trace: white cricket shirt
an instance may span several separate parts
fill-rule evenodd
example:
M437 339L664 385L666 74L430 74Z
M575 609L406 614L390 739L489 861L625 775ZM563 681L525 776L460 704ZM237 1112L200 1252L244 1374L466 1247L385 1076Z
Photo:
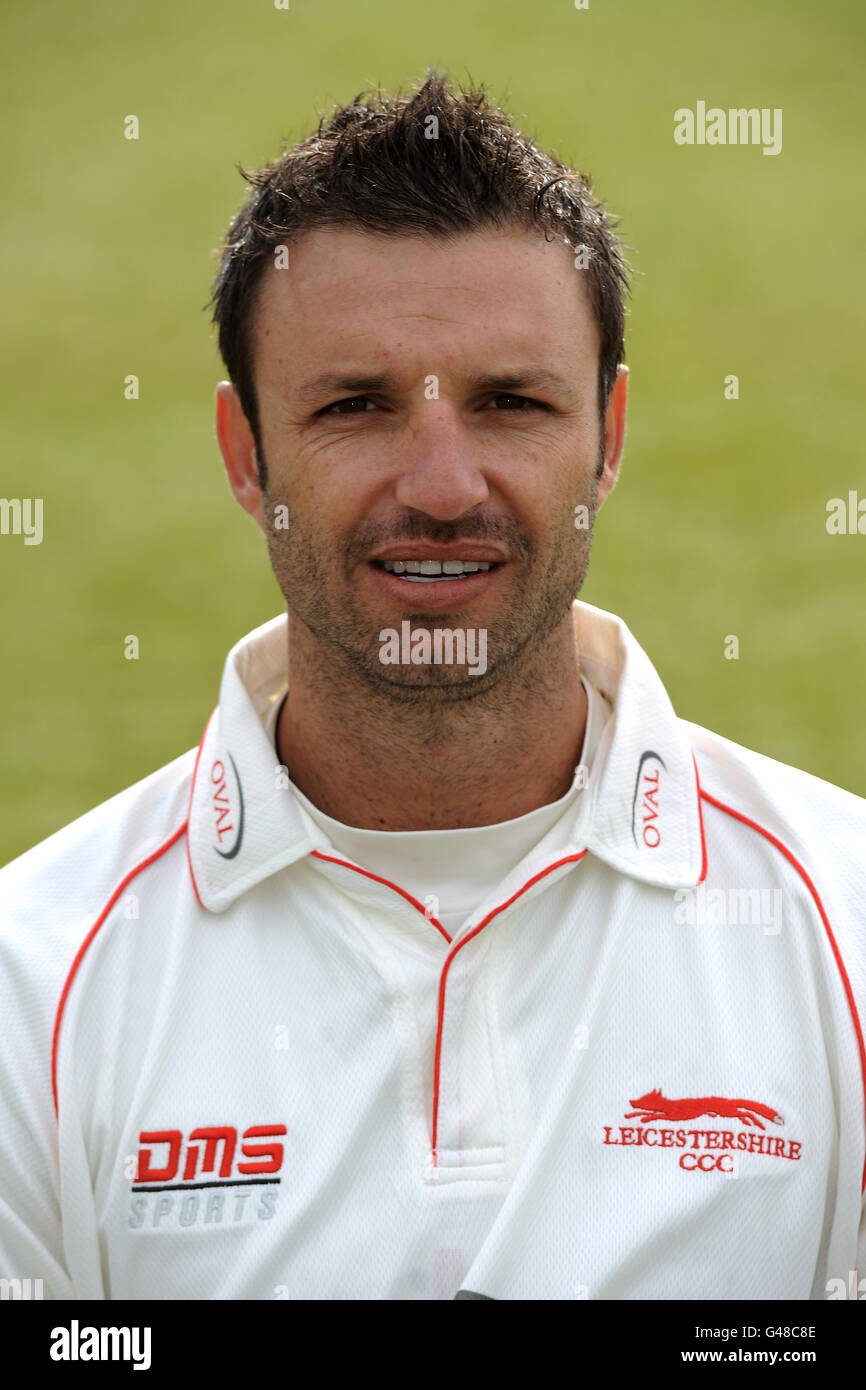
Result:
M440 885L409 874L414 888L341 852L292 787L264 724L286 672L284 615L247 636L228 655L218 704L200 746L49 838L0 873L0 1278L43 1279L45 1297L97 1299L822 1299L866 1265L864 1078L866 801L678 719L648 658L619 619L578 601L572 609L581 670L610 703L583 789L576 785L497 882L479 862L480 901L446 926L430 898L460 913L470 881L462 864Z

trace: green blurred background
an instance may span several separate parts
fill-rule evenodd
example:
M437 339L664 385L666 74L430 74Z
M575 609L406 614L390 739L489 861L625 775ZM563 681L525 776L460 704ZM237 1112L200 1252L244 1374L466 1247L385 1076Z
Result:
M367 85L409 88L431 65L486 82L526 132L587 172L620 222L636 273L626 340L632 374L627 449L619 485L600 515L585 599L621 615L654 660L680 715L866 796L866 734L863 721L866 536L828 536L826 502L853 489L866 498L861 351L864 324L866 175L863 158L865 9L858 0L729 0L723 7L686 0L594 0L581 12L568 0L436 0L294 0L285 12L268 0L149 0L149 4L86 0L6 9L1 103L4 138L2 497L44 497L44 544L0 536L2 675L0 863L195 744L216 700L224 654L238 638L282 608L261 536L229 494L212 429L212 387L222 374L205 306L215 265L210 255L246 189L234 166L257 167ZM784 108L784 150L774 159L755 147L677 147L672 138L674 109L706 105ZM124 636L139 635L141 660L124 660ZM140 141L123 139L125 115L140 117ZM140 400L123 399L126 374L140 376ZM740 400L724 399L725 374L740 376ZM724 659L726 635L739 636L740 660Z

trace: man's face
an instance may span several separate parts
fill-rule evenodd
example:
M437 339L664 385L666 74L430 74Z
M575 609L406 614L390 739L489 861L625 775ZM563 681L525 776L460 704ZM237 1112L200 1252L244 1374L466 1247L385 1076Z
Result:
M290 610L325 648L338 648L358 676L398 699L436 690L450 700L475 696L502 679L522 653L535 654L568 614L587 569L604 442L597 399L599 337L583 280L567 247L524 231L476 232L451 241L366 235L353 230L327 229L307 233L291 246L288 269L267 268L253 322L254 370L268 479L261 514L275 574ZM473 676L464 665L382 665L380 634L405 620L418 627L485 630L487 674ZM430 577L424 571L461 560L491 565L475 574ZM415 577L399 566L428 561ZM605 470L602 496L614 480Z

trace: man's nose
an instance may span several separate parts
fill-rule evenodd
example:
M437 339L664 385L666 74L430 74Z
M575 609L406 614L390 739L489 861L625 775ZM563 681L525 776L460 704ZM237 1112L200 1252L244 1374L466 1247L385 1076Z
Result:
M453 520L487 500L490 493L483 473L480 445L447 401L425 402L415 418L410 420L407 440L400 444L402 466L396 487L396 499L401 505L421 511L440 520Z

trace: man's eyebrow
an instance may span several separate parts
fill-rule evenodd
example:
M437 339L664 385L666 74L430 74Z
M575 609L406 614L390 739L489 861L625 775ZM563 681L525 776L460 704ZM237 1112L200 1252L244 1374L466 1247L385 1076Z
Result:
M542 389L557 392L573 392L574 384L564 377L541 367L532 367L484 374L472 379L471 386L475 391L487 391L514 392L522 390Z
M298 387L295 398L299 405L311 405L326 399L381 392L394 389L396 385L394 378L387 374L365 375L344 373L326 372ZM469 386L473 392L514 392L524 390L544 389L559 393L572 391L574 387L568 379L541 367L529 367L525 369L511 369L481 374L470 379Z
M382 374L367 376L329 372L322 374L301 386L296 393L296 401L302 405L314 403L330 397L350 397L354 395L384 391L394 386L394 382L388 375Z

